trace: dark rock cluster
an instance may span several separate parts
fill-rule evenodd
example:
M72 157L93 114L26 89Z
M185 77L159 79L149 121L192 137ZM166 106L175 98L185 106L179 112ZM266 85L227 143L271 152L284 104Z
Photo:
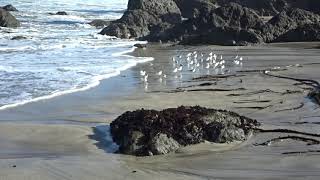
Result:
M183 44L208 44L231 45L243 45L284 41L315 41L320 34L316 28L320 24L318 12L320 8L320 4L311 0L307 0L302 4L292 0L227 0L129 0L128 9L121 19L110 22L110 25L103 29L100 34L115 36L121 38L133 38L155 42L159 41L166 42L171 42ZM270 21L264 22L259 14L275 15ZM306 28L312 26L312 30L306 31ZM299 37L291 38L296 34L300 33ZM309 35L309 32L316 33L315 35ZM319 8L313 8L312 4Z
M144 109L131 112L126 112L120 116L111 123L111 132L113 139L119 146L119 153L142 156L165 154L176 150L180 147L200 143L206 141L218 143L223 143L235 141L244 141L253 128L260 125L257 121L228 111L209 109L197 106L193 107L182 107L166 109L161 111L149 110L144 110Z
M2 8L0 8L0 27L8 27L15 28L20 26L20 22L8 11L9 10L13 8L15 7L12 6L5 6L8 10L6 10Z

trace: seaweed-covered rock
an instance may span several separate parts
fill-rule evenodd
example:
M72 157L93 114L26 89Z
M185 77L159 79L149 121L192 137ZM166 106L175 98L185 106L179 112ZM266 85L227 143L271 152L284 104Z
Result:
M131 112L126 112L120 116L111 123L111 132L113 139L119 146L119 153L142 156L165 154L171 152L173 152L180 147L200 143L206 141L218 143L223 143L235 141L244 141L253 128L260 125L257 121L228 111L209 109L197 106L193 107L182 107L166 109L161 111L149 110L144 110L144 109Z
M0 8L0 27L11 27L13 28L18 27L20 26L20 22L9 12L5 10Z

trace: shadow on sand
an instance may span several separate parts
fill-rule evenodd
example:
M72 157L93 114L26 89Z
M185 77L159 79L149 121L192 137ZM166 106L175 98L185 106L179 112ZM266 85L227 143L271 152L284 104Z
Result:
M108 125L98 125L100 126L93 127L93 134L88 136L91 139L97 141L95 144L98 148L103 150L107 153L114 153L118 150L118 146L117 144L113 142L112 137L110 131L110 126Z

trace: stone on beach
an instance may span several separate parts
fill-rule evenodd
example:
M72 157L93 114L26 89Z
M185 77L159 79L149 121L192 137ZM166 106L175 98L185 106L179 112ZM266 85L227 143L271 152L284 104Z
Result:
M196 144L206 141L217 143L226 143L236 141L245 141L254 127L259 126L259 123L255 120L239 115L233 112L204 108L199 106L191 107L186 107L182 106L177 108L171 108L160 111L150 110L143 110L145 109L125 113L120 116L111 123L111 132L113 139L119 146L119 153L134 155L139 156L158 155L173 152L179 148L184 146Z

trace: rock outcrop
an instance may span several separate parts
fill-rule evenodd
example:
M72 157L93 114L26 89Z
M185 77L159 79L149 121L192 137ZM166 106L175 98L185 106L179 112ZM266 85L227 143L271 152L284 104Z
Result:
M125 113L120 116L111 123L111 132L113 139L119 146L119 153L141 156L156 155L165 154L174 151L183 146L195 144L207 141L218 143L223 143L235 141L245 141L254 127L259 126L259 123L255 120L241 116L235 113L221 110L203 108L198 106L194 107L182 107L167 109L162 111L148 110L139 110Z
M271 42L278 41L277 39L281 36L285 34L289 31L293 30L299 27L299 26L303 26L307 24L320 24L320 16L311 12L300 9L299 9L293 8L295 9L290 9L286 11L283 11L274 17L267 23L265 29L264 27L265 42L269 43Z
M20 26L20 22L9 12L5 10L0 8L0 27L6 27L15 28Z
M280 36L272 42L305 42L316 41L320 41L320 23L318 24L307 24L299 26L295 29L293 29Z
M228 4L232 2L237 3L245 7L251 8L252 9L256 11L259 15L264 16L274 16L283 11L289 8L298 8L302 9L316 13L320 13L320 1L318 0L215 0L217 4L224 5Z
M18 11L15 7L10 4L8 5L4 6L1 8L7 11Z
M169 27L173 24L181 23L181 13L175 2L172 0L129 0L128 7L121 19L111 22L111 24L100 32L100 34L119 37L120 38L140 38L148 35L154 31L159 28L165 27L165 28Z
M276 42L283 41L314 41L318 40L317 36L319 20L320 15L302 9L292 8L290 6L301 6L307 9L311 7L305 3L300 3L289 0L263 0L259 1L245 0L242 1L238 0L130 0L128 4L128 9L120 19L112 22L100 32L100 34L119 37L117 38L134 38L140 40L145 40L151 42L169 42L178 43L186 45L205 44L228 45L245 45ZM260 8L264 8L263 13L278 14L266 23L256 12ZM309 24L313 24L310 30L305 29ZM294 36L300 32L305 35ZM229 2L239 2L245 6L238 4ZM257 10L255 11L246 7L252 7ZM217 3L223 5L218 8ZM310 3L314 1L308 0ZM316 35L309 35L313 33Z

